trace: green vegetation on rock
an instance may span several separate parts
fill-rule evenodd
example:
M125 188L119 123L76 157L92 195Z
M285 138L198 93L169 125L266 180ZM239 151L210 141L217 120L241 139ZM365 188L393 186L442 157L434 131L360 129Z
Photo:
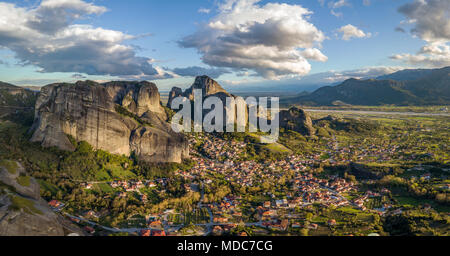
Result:
M20 185L25 187L29 187L30 186L30 182L31 178L28 176L20 175L20 176L16 178L17 183Z
M11 204L9 207L10 210L18 211L22 210L27 213L32 214L42 214L42 212L38 209L35 207L34 202L28 199L18 196L10 196Z
M17 172L18 166L16 162L15 161L5 160L0 160L0 167L4 167L10 174L16 174Z

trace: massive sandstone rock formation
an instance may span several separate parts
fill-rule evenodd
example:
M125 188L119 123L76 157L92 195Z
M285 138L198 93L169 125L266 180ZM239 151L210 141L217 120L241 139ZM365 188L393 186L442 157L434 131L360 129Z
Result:
M293 107L287 110L280 111L280 127L298 132L303 135L310 136L315 134L315 129L312 122L311 118L308 113L301 109L296 107Z
M179 96L185 97L192 101L194 100L194 89L202 89L203 100L213 96L218 97L223 102L224 108L224 117L226 117L226 97L232 97L236 98L235 96L229 93L224 89L215 81L207 76L201 76L196 78L194 84L183 92L180 88L174 86L169 94L169 101L167 106L171 108L171 103L173 99ZM280 127L290 130L296 131L307 136L315 135L315 130L310 116L304 110L294 107L288 110L280 111ZM267 113L271 110L260 108L259 107L257 117L259 119L268 119ZM249 111L248 106L245 106L245 117L248 121ZM203 115L210 111L208 110L204 110Z
M40 196L40 188L38 184L33 178L27 177L24 169L19 163L8 161L8 167L3 166L0 161L0 236L64 236L64 231L63 227L59 220L58 216L48 207L46 202Z
M40 142L45 148L54 146L64 150L74 150L75 146L71 143L68 134L78 141L86 141L96 149L101 149L116 154L130 155L133 151L141 160L152 162L179 162L188 157L188 142L184 136L173 132L170 126L166 121L167 115L160 103L160 95L156 86L148 82L112 82L101 84L89 81L72 84L54 84L43 87L36 103L35 112L34 133L31 140L35 142Z
M175 87L172 88L169 94L169 100L167 105L170 109L171 103L173 99L180 96L185 97L192 101L194 100L194 89L201 89L203 98L204 99L208 97L214 96L218 97L224 101L225 97L234 97L221 87L216 81L211 78L207 76L200 76L196 77L195 81L192 86L187 89L183 92L181 88Z
M235 96L227 92L221 85L211 78L207 76L198 76L195 80L191 87L187 88L184 92L179 87L173 87L169 94L169 99L166 107L172 108L172 100L177 97L182 96L180 97L185 97L192 102L194 101L194 90L198 89L202 90L202 101L204 101L210 97L216 97L220 99L223 105L223 116L226 121L227 111L226 99L227 97L236 98ZM212 110L203 109L203 117ZM192 105L192 112L194 109ZM247 115L247 108L246 113ZM236 113L235 118L236 120Z

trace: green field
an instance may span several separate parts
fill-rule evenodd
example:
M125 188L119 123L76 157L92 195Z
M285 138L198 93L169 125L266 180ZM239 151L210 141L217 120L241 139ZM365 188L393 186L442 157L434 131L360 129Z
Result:
M436 211L441 212L450 212L450 206L447 206L436 203L434 201L430 200L412 197L402 196L394 196L394 199L396 199L400 205L404 206L405 207L415 207L422 206L426 204L428 204L432 206Z

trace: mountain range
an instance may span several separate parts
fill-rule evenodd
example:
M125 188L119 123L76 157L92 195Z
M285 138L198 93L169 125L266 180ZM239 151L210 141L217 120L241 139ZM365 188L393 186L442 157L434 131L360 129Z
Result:
M424 70L425 69L407 70L400 71L392 74L379 77L375 79L360 80L352 78L347 80L336 86L328 86L322 87L309 94L301 94L296 96L283 98L280 103L286 105L297 104L313 106L325 106L345 104L356 105L370 105L374 106L381 105L445 105L450 104L450 66L445 68Z

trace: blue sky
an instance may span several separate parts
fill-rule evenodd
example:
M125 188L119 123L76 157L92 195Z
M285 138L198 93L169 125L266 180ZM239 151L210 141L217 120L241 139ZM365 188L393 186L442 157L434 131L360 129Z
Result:
M54 0L30 1L0 1L0 76L0 80L21 85L42 85L59 81L72 81L80 79L103 80L142 79L153 81L163 89L173 86L188 86L196 74L205 73L211 75L225 85L242 87L248 84L281 85L288 83L314 83L313 77L317 78L317 83L332 82L352 76L367 77L384 74L408 67L440 67L450 65L448 3L444 0L290 0L268 1L242 0L193 0L185 1L134 0L130 1L114 0ZM308 13L297 17L295 11ZM432 25L445 25L440 30ZM244 17L248 14L249 18L244 20L235 17ZM210 25L218 21L220 26Z

